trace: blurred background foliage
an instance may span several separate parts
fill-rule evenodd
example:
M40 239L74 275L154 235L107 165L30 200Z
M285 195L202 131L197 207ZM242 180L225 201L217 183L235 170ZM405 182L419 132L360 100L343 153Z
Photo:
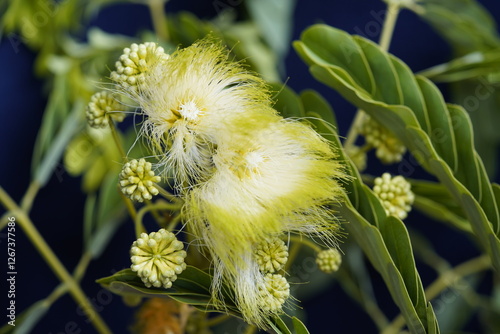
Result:
M32 216L49 243L68 268L88 268L80 274L83 287L114 331L120 333L130 327L134 310L93 282L129 266L128 251L133 235L133 227L116 189L117 175L121 168L120 159L109 132L92 130L85 125L84 108L91 95L100 87L110 86L109 73L124 48L135 42L156 41L170 52L211 34L225 43L236 60L242 60L267 80L275 92L275 108L287 117L307 117L324 134L346 136L355 108L334 92L314 80L291 46L305 28L313 23L324 22L353 34L378 41L386 8L383 2L366 1L325 4L321 1L265 0L164 1L70 0L5 0L0 3L1 56L7 73L2 77L2 96L6 101L1 122L3 163L0 184L17 200L22 200L31 179L41 190L33 206ZM447 100L463 106L474 124L475 147L485 164L490 180L497 180L500 113L500 39L495 20L500 17L500 5L492 1L456 0L426 0L401 13L390 51L407 63L413 70L437 83ZM385 170L410 177L417 197L415 208L425 214L414 212L405 222L412 244L420 288L446 278L445 288L423 298L431 301L441 332L500 332L500 281L487 270L467 275L449 271L454 266L481 255L481 241L474 237L465 214L440 183L436 183L409 155L399 165L382 166L370 152L367 173L352 185L351 193L371 201L370 193L361 182L368 184ZM336 275L327 275L316 269L311 248L304 247L289 270L293 295L303 303L289 314L304 319L311 333L340 332L372 332L398 321L399 311L382 272L364 253L354 230L340 246L345 254L344 263ZM57 281L23 236L19 236L18 254L20 271L18 304L26 319L16 333L68 331L67 324L73 322L86 334L94 330L77 309L73 301L56 290ZM139 141L134 145L137 133L132 125L139 121L130 117L119 128L125 148L133 147L129 157L141 157L149 149ZM214 328L215 333L232 333L245 327L236 319ZM145 222L153 227L153 220L148 217ZM356 205L352 212L364 212ZM33 284L33 275L42 282ZM377 218L377 207L370 214ZM328 120L332 127L317 119ZM1 333L13 328L3 327Z

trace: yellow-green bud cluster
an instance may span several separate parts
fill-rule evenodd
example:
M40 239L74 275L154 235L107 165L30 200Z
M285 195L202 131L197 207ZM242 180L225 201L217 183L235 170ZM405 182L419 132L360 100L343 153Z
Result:
M413 204L415 196L411 190L411 184L405 180L403 176L395 176L393 179L389 173L384 173L381 177L377 177L374 182L375 183L373 190L376 195L381 201L388 215L392 215L404 220L407 217L407 213L411 211L411 205Z
M161 228L158 232L144 233L132 244L131 251L131 268L141 279L147 287L159 287L170 288L177 277L186 267L184 260L187 254L183 249L183 243L177 240L174 234Z
M288 249L284 241L280 239L275 237L267 240L258 244L255 249L255 256L259 269L263 273L275 273L283 269L288 259Z
M320 251L317 255L316 262L320 270L326 273L331 273L336 272L339 268L342 262L342 256L339 250L334 248L329 249Z
M117 99L109 92L105 91L101 91L94 94L91 98L91 100L87 106L86 111L86 117L88 122L91 127L96 128L102 128L107 127L111 118L116 121L119 122L123 121L125 115L119 111L123 109L123 107Z
M120 175L120 184L122 192L131 199L140 202L151 199L160 192L154 185L161 180L160 176L156 176L152 168L152 164L144 159L139 160L131 160L125 164Z
M376 155L384 164L389 164L401 161L403 155L406 151L406 148L398 138L394 136L392 132L367 115L364 115L364 120L358 131L365 137L366 143L376 149Z
M260 271L263 275L263 281L259 287L259 304L262 309L268 312L277 313L281 312L283 306L290 294L289 285L285 277L277 273L283 269L288 259L288 248L283 240L276 237L271 237L256 245L254 252L254 256Z
M269 273L264 276L264 281L259 287L259 306L267 312L275 313L281 311L283 305L290 295L290 286L286 279L282 275Z
M111 73L111 79L116 82L122 85L123 87L132 91L136 91L144 81L144 75L151 67L155 63L164 58L169 58L165 53L163 48L152 42L147 42L143 44L132 44L129 48L125 48L119 59L115 64L116 70Z

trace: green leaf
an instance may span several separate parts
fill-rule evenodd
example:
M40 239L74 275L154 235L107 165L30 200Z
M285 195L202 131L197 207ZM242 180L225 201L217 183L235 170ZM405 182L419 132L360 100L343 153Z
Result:
M95 195L89 195L86 205L86 209L84 217L84 236L86 251L90 253L93 258L98 258L106 247L119 226L125 219L126 215L126 211L118 192L118 174L110 172L105 178L100 189L99 194L96 199Z
M294 328L296 334L309 334L309 332L307 328L305 326L297 317L293 317L292 320Z
M417 77L423 103L427 109L415 111L405 104L393 104L398 96L372 88L385 86L386 80L394 82L391 77L394 70L406 71L406 67L389 66L385 58L392 57L392 64L397 63L396 58L367 42L358 43L363 39L359 37L352 37L334 28L323 25L315 25L304 32L301 40L294 43L295 48L305 61L310 64L311 73L320 81L334 88L349 101L366 112L377 121L389 128L405 145L422 166L430 173L438 177L453 197L458 206L463 206L474 231L492 258L495 267L500 270L500 258L494 258L493 254L500 248L500 241L495 233L499 224L498 206L493 199L493 191L482 162L473 147L471 124L463 108L445 104L441 95L435 86L425 78ZM343 44L349 45L351 59L375 58L377 62L367 60L368 66L361 69L355 66L353 62L346 62ZM468 162L458 164L458 156ZM341 36L341 43L331 38ZM398 75L400 81L409 75ZM401 86L412 83L400 82ZM368 86L368 81L375 84ZM365 78L359 76L364 72ZM385 70L378 68L387 66Z
M334 127L328 131L331 133L336 133L337 123L334 112L332 108L328 102L317 92L313 90L305 90L300 94L300 98L305 112L305 116L312 120L318 120L322 125L322 129Z
M438 221L442 221L450 224L454 227L460 230L467 232L472 233L472 230L468 221L459 215L452 211L446 206L438 202L428 198L420 196L416 196L413 205L414 208L422 212L433 219Z
M268 324L270 325L272 329L276 331L276 334L292 334L292 333L288 327L286 325L282 319L278 317L274 317L270 323Z
M50 145L44 152L39 165L36 165L34 172L34 180L38 182L42 187L48 182L49 178L56 167L70 139L81 129L80 116L83 112L83 101L78 101L73 107L71 114L65 121L54 139L50 141Z
M448 40L458 54L465 54L474 50L480 50L498 46L500 42L496 30L496 26L493 18L489 12L476 0L426 0L421 4L424 10L416 12L426 21L432 26L447 40Z
M289 87L283 84L279 83L270 83L271 89L274 94L273 99L274 103L274 107L283 117L287 118L300 117L304 117L305 113L304 108L302 102L297 94Z
M157 288L153 287L149 288L145 287L140 278L130 269L125 269L111 276L102 278L96 281L105 288L119 295L132 295L146 297L172 298L180 302L189 304L194 306L205 312L223 312L227 311L234 316L241 317L241 315L227 294L224 302L227 309L223 310L218 309L212 304L213 299L210 293L210 288L212 280L212 276L204 271L188 265L185 270L181 273L173 283L171 289Z
M500 73L500 47L487 51L476 51L472 52L443 64L437 65L421 72L419 74L428 78L435 82L456 82L485 76L497 73Z
M281 61L283 60L289 49L292 36L292 22L296 0L254 0L245 2L253 21L257 23L261 34L268 44L273 50Z
M17 317L16 321L16 325L13 329L12 334L27 334L32 332L37 324L40 320L48 311L51 305L44 300L40 300L40 301L33 303L29 308L24 311Z
M408 232L402 222L398 219L389 215L382 225L381 223L380 231L384 239L387 248L396 266L403 277L410 296L415 306L418 302L418 290L416 268Z

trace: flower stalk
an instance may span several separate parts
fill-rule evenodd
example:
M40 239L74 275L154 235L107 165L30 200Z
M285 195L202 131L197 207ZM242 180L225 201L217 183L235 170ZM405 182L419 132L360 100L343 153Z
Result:
M96 328L100 334L112 333L109 328L93 307L79 285L66 269L38 231L30 219L25 213L12 199L0 185L0 200L7 210L11 211L12 215L16 217L16 221L24 231L30 240L37 249L59 279L67 285L70 293Z

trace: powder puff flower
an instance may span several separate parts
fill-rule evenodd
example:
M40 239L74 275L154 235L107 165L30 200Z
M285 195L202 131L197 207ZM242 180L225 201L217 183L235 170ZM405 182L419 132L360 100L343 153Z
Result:
M144 74L143 88L134 98L146 116L142 129L142 133L160 158L160 164L164 165L166 170L173 170L176 175L176 185L180 188L189 187L204 179L205 175L210 175L213 168L212 157L215 147L227 136L227 132L234 126L229 118L245 113L247 120L250 113L256 115L251 119L258 119L261 114L275 115L275 111L270 106L268 90L261 79L245 70L241 64L229 60L228 51L219 44L209 39L206 39L176 52L156 63Z
M305 233L322 237L331 244L335 243L335 235L339 228L338 223L332 220L332 213L327 209L327 205L339 199L342 189L338 182L344 175L335 154L327 142L308 126L301 123L282 120L250 133L233 134L235 140L219 145L213 158L215 171L209 179L187 193L183 210L188 226L194 234L203 239L214 261L215 272L221 274L215 277L214 294L220 293L218 280L222 279L236 291L237 303L247 321L261 325L266 315L266 311L259 307L257 286L259 281L258 265L253 256L254 246L270 236L291 232Z

